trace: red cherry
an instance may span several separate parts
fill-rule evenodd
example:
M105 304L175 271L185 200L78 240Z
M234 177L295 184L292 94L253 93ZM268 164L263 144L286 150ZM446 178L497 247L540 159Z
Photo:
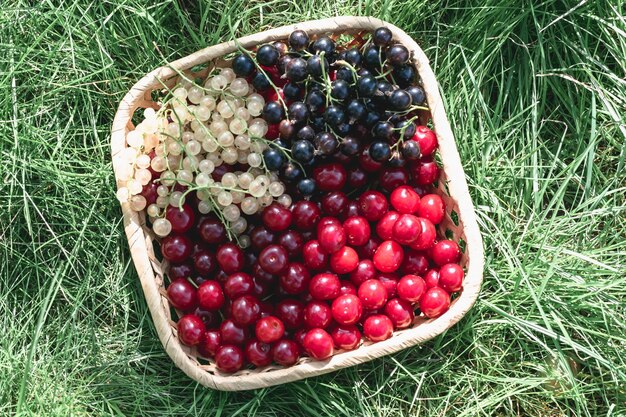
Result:
M265 271L260 265L257 260L253 265L252 269L252 273L254 280L263 285L268 285L272 286L278 282L278 277Z
M272 358L271 345L268 344L259 340L251 340L246 344L244 352L245 352L245 356L248 361L249 362L257 367L261 367L266 366L272 363Z
M434 287L427 290L420 300L419 305L420 310L427 318L434 318L438 317L444 313L449 309L451 300L450 299L450 295L443 289L439 287Z
M308 303L304 309L304 324L310 329L318 327L325 328L332 322L333 318L332 311L330 307L325 302L321 301L312 301Z
M296 231L288 230L283 233L278 239L278 244L286 249L288 253L289 257L297 257L301 255L303 244L304 246L304 240L301 234Z
M300 351L297 343L291 340L284 339L279 341L273 346L272 351L272 355L274 362L280 365L285 366L291 366L295 364L298 360L300 356Z
M231 243L227 243L220 246L218 250L216 255L218 264L222 270L228 274L232 274L242 270L244 266L244 258L243 251L236 245Z
M304 328L299 330L294 334L293 339L296 343L300 352L305 354L305 350L303 345L304 339L308 330L309 329Z
M194 314L200 318L204 322L206 329L212 328L218 326L221 319L218 311L209 311L199 307L194 310Z
M330 254L335 252L345 246L346 242L346 236L342 226L340 225L329 224L318 228L318 239L321 249L325 252Z
M417 126L416 131L412 139L418 142L422 157L423 156L429 156L434 152L438 145L437 137L434 132L425 126Z
M195 215L193 210L189 204L185 204L182 206L182 210L177 207L167 206L165 218L170 221L172 228L172 232L179 234L185 233L190 230L193 226L195 221Z
M416 213L419 207L420 203L420 198L417 192L414 191L411 187L407 186L400 186L393 191L390 196L390 201L395 210L402 214L412 214Z
M205 217L199 222L198 227L198 232L203 241L210 244L219 244L225 242L227 237L226 234L226 230L223 224L218 220L213 218Z
M263 223L270 231L277 232L285 230L289 227L292 221L292 212L283 206L276 203L273 203L264 209L261 215Z
M376 225L376 232L379 237L384 240L388 240L392 239L393 235L393 228L400 216L399 212L393 211L389 211L380 219Z
M348 350L352 350L356 348L359 344L361 340L361 334L357 327L353 325L348 326L338 326L332 329L331 336L334 342L335 347L339 349Z
M462 288L462 284L464 276L464 272L460 265L454 263L450 263L442 266L439 271L439 286L445 290L449 293L452 293L458 291Z
M254 296L244 295L232 301L231 310L232 319L238 324L244 326L248 326L255 322L260 318L261 310L259 301Z
M387 339L392 336L393 330L393 324L391 320L386 315L382 314L370 315L364 322L363 327L363 332L364 336L374 342L382 341Z
M431 256L433 261L439 266L444 265L448 263L458 263L461 257L461 252L459 247L457 243L453 241L449 240L443 240L436 243L433 247L431 251Z
M280 285L285 292L289 294L298 294L307 290L310 279L310 273L303 264L296 262L289 264L286 269L280 276Z
M411 249L406 249L404 259L401 266L400 271L403 275L412 274L421 276L426 273L429 267L429 262L427 258L423 252L416 251Z
M398 297L403 300L413 303L418 302L419 300L426 290L426 285L424 281L421 277L414 275L405 275L399 280L396 288Z
M364 309L376 309L384 306L388 298L387 290L379 280L375 279L364 281L358 288L358 298L360 298Z
M361 188L367 184L368 176L366 172L362 168L358 167L354 167L349 170L348 175L348 184L351 189Z
M401 214L398 218L393 227L392 234L395 241L404 245L409 245L416 240L421 232L421 224L416 216L409 214Z
M354 246L360 246L365 244L369 239L371 234L371 230L370 226L368 222L364 217L358 216L354 216L346 219L343 224L343 228L346 235L346 240L349 245Z
M320 191L340 191L345 185L347 177L347 172L343 165L336 163L331 163L316 167L313 171L313 177Z
M429 185L434 183L437 179L439 175L439 168L436 162L430 157L426 157L416 163L412 165L411 174L413 178L415 183L419 185Z
M322 273L314 276L310 281L309 288L310 295L315 299L320 300L330 300L335 298L339 295L340 281L336 274L329 273Z
M341 226L342 225L338 218L330 216L326 216L326 217L321 218L318 223L316 228L318 235L320 232L320 230L329 225Z
M409 327L412 323L414 319L414 312L412 307L410 303L404 300L397 298L395 298L388 301L384 309L385 314L389 317L393 324L395 329L401 329Z
M378 247L383 242L379 238L375 236L371 236L366 244L357 248L357 251L361 259L371 259L374 255Z
M183 278L179 278L171 282L167 289L168 299L174 308L184 311L189 311L195 309L198 304L198 296L196 290L193 285Z
M149 206L151 204L155 204L158 197L157 191L159 184L152 181L142 187L141 195L146 199L146 206ZM154 172L153 177L154 179Z
M200 285L197 290L199 303L200 307L204 309L212 311L220 309L224 304L225 299L224 294L220 285L217 281L207 280Z
M210 250L203 249L193 254L192 258L194 263L195 269L199 274L203 276L207 276L214 272L217 267L217 262L216 257Z
M329 256L321 250L320 244L317 240L313 240L308 242L304 245L302 253L304 262L307 267L313 270L317 270L325 268L328 264Z
M369 221L379 221L388 210L388 204L384 195L377 191L366 191L359 197L358 206L360 214Z
M409 173L405 168L401 167L386 167L380 172L379 179L380 186L387 192L391 192L395 189L409 182Z
M332 321L332 311L330 306L324 302L320 301L312 301L308 303L304 310L304 322L308 328L326 328Z
M220 334L218 330L207 330L203 335L200 342L197 347L197 349L201 356L208 358L212 358L215 354L219 347L221 343L221 339Z
M168 269L167 274L171 281L181 278L188 278L192 276L194 272L194 268L192 262L188 261L183 263L177 264L171 264Z
M443 200L439 195L435 194L427 194L422 197L419 203L418 215L429 220L434 224L438 224L442 222L445 216L445 204Z
M325 214L338 217L342 215L346 208L349 202L349 200L345 193L340 191L336 191L326 194L321 200L321 208Z
M248 295L253 293L255 284L253 278L246 273L242 272L236 272L228 277L224 285L224 291L229 298L234 299L240 296L244 295Z
M370 259L364 259L359 262L355 270L350 273L350 279L355 285L360 286L364 282L370 279L376 278L377 272L373 263Z
M388 240L382 243L376 250L373 257L374 266L381 272L395 272L400 266L404 258L404 252L401 246L396 241Z
M342 216L346 219L357 216L359 215L358 208L358 202L356 201L350 201L347 206L344 212L344 216Z
M293 215L293 222L297 229L305 231L313 230L319 221L321 216L321 211L319 207L311 201L305 200L301 200L294 204L292 213Z
M362 315L363 307L361 300L356 295L348 294L346 295L341 295L334 300L332 304L332 315L335 321L341 325L349 325L357 323Z
M272 316L268 316L258 320L255 326L255 332L256 336L261 342L266 343L272 343L277 341L283 337L285 330L284 325L281 320L276 317Z
M197 345L201 340L206 329L204 324L200 318L193 314L187 314L180 318L177 324L178 337L183 344L190 346Z
M426 287L426 289L428 289L439 286L439 271L435 269L429 269L424 275L424 280Z
M261 251L258 258L259 265L268 273L276 275L285 271L288 265L288 253L282 246L274 245L270 245Z
M189 258L192 252L193 245L190 239L184 235L170 235L163 238L161 242L161 251L164 258L171 262L176 263L182 262Z
M366 146L360 153L358 157L359 166L365 171L371 173L379 171L383 165L381 162L374 161L371 157L368 149Z
M350 281L342 280L341 283L340 291L340 295L344 295L349 294L357 295L357 291L355 286Z
M268 246L275 243L277 239L275 234L269 231L266 227L262 226L257 226L250 232L251 246L253 249L259 252Z
M244 357L242 350L238 346L230 345L222 345L217 351L215 355L215 362L216 366L220 371L228 373L233 373L241 369L243 365Z
M410 245L412 249L421 250L425 250L431 248L434 244L436 237L436 231L435 227L431 221L422 217L418 217L421 227L421 232L416 240Z
M345 246L340 249L332 254L330 258L330 266L333 272L340 275L348 273L352 271L357 267L359 260L357 253L354 249L348 246Z
M303 303L297 300L289 299L284 299L277 304L275 310L276 315L283 323L285 327L293 330L302 327L304 323L304 310L305 308Z
M394 274L386 273L380 273L376 278L382 283L386 290L389 299L395 297L397 290L398 276Z
M221 323L219 330L221 339L223 344L229 344L242 345L248 337L247 327L238 325L231 319L226 319Z
M325 330L318 328L308 331L303 341L304 348L311 357L318 360L323 360L333 355L334 348L334 343L332 338Z

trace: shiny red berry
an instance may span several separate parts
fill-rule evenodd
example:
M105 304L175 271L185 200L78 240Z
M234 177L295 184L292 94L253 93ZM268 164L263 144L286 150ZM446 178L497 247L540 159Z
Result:
M292 212L288 209L276 203L273 203L264 209L261 215L262 222L270 231L275 232L279 232L287 229L291 225L292 219Z
M331 254L337 251L346 245L346 237L345 232L341 224L337 225L333 224L328 224L318 228L318 236L317 236L321 249L325 252Z
M224 294L222 288L218 282L211 280L207 280L199 286L197 291L199 304L201 308L211 311L219 310L224 304L225 300Z
M197 347L198 351L203 357L208 358L212 358L215 354L221 344L221 339L220 334L218 330L213 329L205 331L201 340Z
M341 295L350 294L357 295L357 290L353 283L349 281L343 280L341 281L340 294Z
M262 269L271 274L277 275L285 271L288 265L288 253L282 246L276 245L269 245L259 253L258 262Z
M293 216L293 223L297 229L304 231L314 230L321 217L321 211L319 207L311 201L305 200L301 200L294 204L292 212Z
M419 235L421 232L421 224L416 216L409 214L401 214L398 218L393 227L392 234L394 240L399 243L405 245L409 245L418 239Z
M233 373L241 369L243 365L244 361L244 355L242 351L238 346L230 345L222 345L217 351L215 355L215 362L216 366L220 371L228 373Z
M416 131L412 139L418 142L420 151L423 156L429 156L434 152L438 145L437 137L433 131L426 126L417 126Z
M271 345L267 343L263 342L259 340L250 340L246 345L244 351L247 361L257 367L261 367L266 366L272 363L273 357L272 359Z
M358 265L359 259L357 252L352 248L348 246L345 246L337 251L331 254L330 260L330 264L331 270L337 274L341 275L349 273L355 269Z
M434 183L438 178L439 174L439 168L436 162L429 157L426 157L412 165L411 174L414 180L417 185L430 185Z
M302 253L303 258L305 265L309 268L313 270L317 270L325 268L328 265L329 257L325 252L323 252L320 246L319 241L313 240L305 243Z
M226 241L227 237L225 226L222 223L222 222L214 218L206 217L199 222L198 227L198 232L203 241L210 244L220 244Z
M276 305L274 313L283 323L286 328L293 330L302 327L304 324L304 311L305 307L303 303L300 301L292 299L284 299Z
M198 298L196 288L184 278L180 278L171 282L167 289L168 299L174 308L184 311L189 311L195 309L198 305Z
M390 273L378 273L377 279L382 283L386 290L389 299L396 297L397 285L399 278L396 274Z
M249 274L242 272L236 272L236 273L229 275L224 285L224 292L229 298L234 299L240 296L245 295L249 295L253 293L255 285L253 278Z
M296 231L292 230L288 230L279 236L277 242L278 244L286 249L288 253L289 257L300 257L304 243L304 239L300 233Z
M298 294L307 290L309 285L310 277L309 271L304 264L297 262L293 262L288 265L285 271L282 272L279 278L281 287L287 294Z
M281 320L274 316L268 316L259 319L255 326L255 332L257 339L264 343L272 343L277 341L283 337L285 330L284 324Z
M436 243L433 247L431 251L432 260L439 266L444 265L448 263L458 263L461 257L461 252L459 247L457 243L453 241L449 240L443 240Z
M382 243L376 250L373 257L374 266L381 272L395 272L400 266L404 258L404 252L401 246L396 241L388 240Z
M325 302L321 301L312 301L308 303L304 310L304 321L305 325L309 328L326 328L332 321L332 310L330 306Z
M354 216L346 219L343 224L343 229L346 235L346 240L348 245L355 246L360 246L365 244L369 239L371 234L371 230L370 226L368 222L364 217L360 216Z
M251 240L251 246L255 251L259 252L268 246L277 242L277 235L273 233L268 229L264 226L258 226L253 228L249 235Z
M462 288L462 284L464 276L464 272L461 266L457 264L453 263L449 263L442 266L439 271L439 286L445 290L449 293L452 293L458 291Z
M335 347L339 349L348 350L352 350L357 348L361 340L361 333L357 327L353 325L348 326L338 326L333 328L331 332L331 336L334 342Z
M393 330L393 324L391 320L386 315L382 314L370 315L364 322L363 327L363 332L364 336L374 342L382 341L387 339L392 336Z
M370 259L365 259L360 261L355 269L350 274L350 279L354 285L359 286L364 282L370 279L375 279L378 273L373 263Z
M426 288L427 289L440 286L439 285L439 271L436 269L430 269L423 275Z
M422 197L419 203L418 216L425 218L429 220L434 224L438 224L442 222L445 216L445 204L443 200L439 195L435 194L427 194Z
M221 339L223 344L229 344L242 345L248 337L248 331L247 326L241 326L237 324L231 319L225 319L221 324L219 330Z
M429 267L429 261L423 252L412 250L414 249L406 249L404 259L401 265L400 269L400 273L404 275L411 274L421 276L426 273Z
M393 191L390 196L390 202L395 210L402 214L415 214L419 208L420 202L420 198L418 194L411 187L407 186L400 186Z
M300 356L300 350L296 342L291 340L283 339L274 344L272 348L272 357L274 361L278 364L286 367L294 365L298 360Z
M357 248L357 251L361 259L369 259L373 258L377 248L379 247L382 242L377 236L371 236L366 244Z
M358 288L358 298L361 299L362 303L364 309L377 309L384 306L388 298L387 290L379 280L375 279L364 281Z
M386 167L380 172L379 179L380 186L387 192L391 192L395 189L409 182L409 173L405 168L401 167Z
M316 167L313 171L313 178L321 191L340 191L345 185L347 178L347 172L343 165L336 163L331 163Z
M417 239L410 245L412 249L421 250L425 250L430 248L434 245L436 237L436 230L434 224L430 220L420 217L418 217L421 227L421 232Z
M399 212L393 211L389 211L376 223L376 232L379 237L384 240L388 240L392 239L393 235L393 228L400 216Z
M220 246L216 254L217 261L221 269L228 274L232 274L236 272L241 271L244 267L244 255L242 250L236 245L231 243L227 243Z
M420 300L419 305L420 310L427 318L434 318L438 317L444 313L449 309L451 300L450 299L450 295L443 289L439 287L434 287L427 290Z
M304 348L311 357L318 360L323 360L333 355L334 349L334 343L332 338L325 330L318 328L308 331L303 341Z
M180 318L177 324L177 328L178 336L181 342L186 345L191 346L199 344L206 329L204 324L200 318L193 314L187 314Z
M399 281L396 289L398 297L403 300L413 303L418 302L426 290L426 285L424 281L421 277L414 275L409 274L402 277Z
M369 221L379 221L388 210L388 203L384 195L377 191L365 191L359 198L358 203L359 213Z
M362 315L363 307L361 300L355 295L348 294L346 295L341 295L334 300L331 307L334 320L341 325L349 325L357 323Z
M193 245L190 239L184 235L168 235L161 240L161 251L164 258L173 263L179 263L184 261L191 256Z
M181 278L190 278L194 273L194 267L192 262L188 260L186 262L178 264L174 264L170 265L167 271L167 275L171 281Z
M234 322L242 326L248 326L259 320L261 313L261 307L257 298L249 295L244 295L232 301L231 308L231 315Z
M215 271L217 267L217 263L216 256L210 251L206 249L202 249L194 253L192 257L194 264L195 269L200 275L204 276L208 276Z
M166 214L165 218L170 221L172 228L172 233L180 234L185 233L190 230L193 226L195 221L195 216L194 211L189 204L184 204L180 210L178 207L168 206L166 210Z
M340 217L345 210L349 202L349 200L345 193L338 191L327 193L321 200L321 207L324 213L331 216Z
M331 300L335 298L339 295L340 286L341 286L339 278L335 274L329 273L322 273L314 276L309 283L309 290L310 294L314 299L321 300Z
M393 298L386 303L384 310L385 314L389 317L393 324L396 329L401 329L409 327L412 323L414 319L414 312L412 307L410 303L404 300L397 298Z

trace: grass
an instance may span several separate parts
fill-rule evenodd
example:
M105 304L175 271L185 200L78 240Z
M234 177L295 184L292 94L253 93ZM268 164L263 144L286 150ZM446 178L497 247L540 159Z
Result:
M626 11L621 1L487 0L472 8L466 1L257 1L230 0L194 2L170 0L48 1L7 0L0 11L0 263L0 415L47 416L92 415L389 416L412 415L435 416L626 416L626 120ZM252 392L226 393L201 388L174 367L158 341L129 254L115 197L109 150L109 131L116 106L129 87L148 70L215 42L290 22L343 14L375 15L399 25L422 43L439 80L475 203L486 250L485 284L478 303L459 324L429 343L366 364L297 383Z

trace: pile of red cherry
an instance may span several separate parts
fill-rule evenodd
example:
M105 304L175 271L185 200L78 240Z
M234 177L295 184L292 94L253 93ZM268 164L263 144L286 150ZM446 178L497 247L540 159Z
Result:
M295 64L281 63L282 57L311 55L310 61L321 58L331 94L341 68L352 68L345 73L348 98L357 104L347 104L333 95L333 112L301 103L307 116L299 123L282 112L283 106L266 104L263 117L271 124L267 138L276 142L276 152L264 152L265 167L276 167L294 199L286 204L275 202L247 217L246 246L228 240L227 226L216 216L199 213L193 193L181 209L168 208L166 216L173 232L161 240L161 253L169 262L167 294L170 304L182 314L176 325L179 340L185 345L194 346L201 357L213 359L218 371L233 373L246 366L293 365L304 355L323 361L338 350L356 350L363 341L378 342L390 338L395 330L410 328L419 314L433 319L448 311L452 295L461 289L465 271L459 264L462 252L456 242L437 237L436 226L444 220L445 204L432 186L440 170L432 156L438 145L434 132L419 123L420 90L402 46L389 44L391 37L382 28L376 33L385 39L364 48L373 64L358 71L344 62L359 61L362 48L337 60L334 43L324 53L328 38L316 50L287 53L287 45L264 46L264 77L271 73L275 87L262 94L277 103L285 98L282 87L300 88L302 94L324 94L325 84L303 71L303 80L286 80L282 73ZM243 57L232 66L237 74L256 80L250 58ZM364 112L361 119L346 119L335 126L325 125L344 109ZM375 84L370 95L352 89L363 77ZM215 181L238 168L224 163L211 174ZM403 88L393 83L392 75L408 74ZM387 100L409 97L407 91L412 91L404 108ZM287 162L284 150L293 140L292 161ZM313 115L322 114L318 134ZM388 59L400 55L396 63L383 61L386 50ZM254 86L259 92L264 84L257 80ZM293 67L288 77L295 78ZM300 42L308 45L308 37Z

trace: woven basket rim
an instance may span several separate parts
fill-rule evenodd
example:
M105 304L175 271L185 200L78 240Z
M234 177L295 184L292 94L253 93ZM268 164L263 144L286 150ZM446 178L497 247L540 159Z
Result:
M123 98L115 115L112 129L111 148L116 179L118 188L123 185L119 177L120 158L115 157L126 147L125 136L128 128L132 127L131 118L137 108L152 106L149 95L161 82L176 75L178 71L183 71L218 58L236 50L238 45L245 48L277 39L285 39L294 29L302 29L312 34L351 32L374 29L384 25L392 31L394 38L412 51L415 66L422 80L435 131L439 141L439 149L450 197L454 201L466 243L467 269L463 290L448 312L436 319L427 320L412 328L397 332L388 340L360 347L356 350L339 353L324 361L309 361L287 368L281 368L238 375L210 374L189 357L174 334L159 287L163 284L161 266L154 256L151 237L142 226L145 222L139 214L131 210L128 203L121 203L125 229L133 261L137 270L147 303L160 339L168 354L179 368L189 376L201 384L214 389L231 391L261 388L297 380L365 362L418 344L437 336L452 326L464 316L477 299L483 277L484 257L482 241L461 162L443 104L436 79L425 54L415 41L399 28L387 22L371 17L344 16L304 22L280 27L208 47L150 72L136 83Z

